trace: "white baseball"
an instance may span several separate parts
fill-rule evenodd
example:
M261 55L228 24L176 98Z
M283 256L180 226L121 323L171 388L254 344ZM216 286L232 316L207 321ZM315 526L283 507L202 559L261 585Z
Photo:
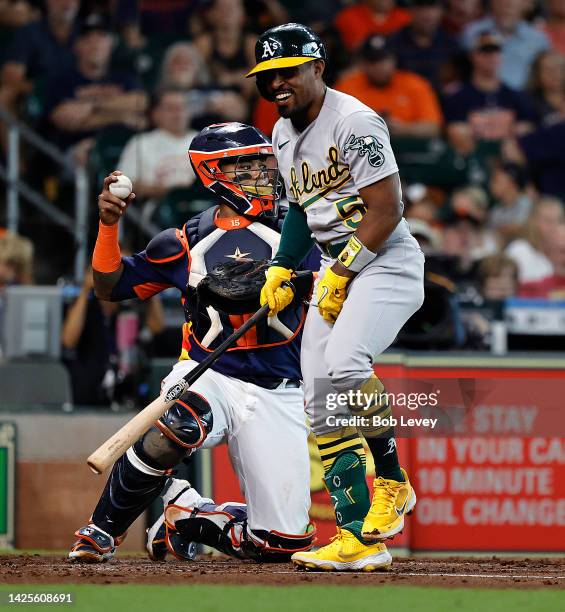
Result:
M117 181L110 184L109 187L109 191L114 195L123 200L127 199L133 189L132 182L127 176L123 175L117 175Z

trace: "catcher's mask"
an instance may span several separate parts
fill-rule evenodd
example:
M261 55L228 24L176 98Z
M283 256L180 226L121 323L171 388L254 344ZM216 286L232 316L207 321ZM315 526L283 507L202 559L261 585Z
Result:
M277 163L273 153L272 145L268 138L257 129L242 123L233 122L212 125L201 131L192 141L188 152L191 163L196 174L205 186L222 199L239 214L254 217L277 217L281 186Z

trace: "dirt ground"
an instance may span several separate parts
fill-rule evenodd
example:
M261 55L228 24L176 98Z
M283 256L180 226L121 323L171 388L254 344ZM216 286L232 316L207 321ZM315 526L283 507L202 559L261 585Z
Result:
M549 558L473 558L457 557L435 558L396 558L390 571L366 574L360 573L323 573L296 570L289 564L276 564L262 565L223 558L201 557L195 562L165 561L156 564L141 556L122 556L102 565L86 565L67 562L62 556L31 554L0 555L0 584L65 584L72 583L95 584L188 584L192 583L289 585L310 583L340 585L421 585L449 587L490 588L544 588L565 589L565 559Z

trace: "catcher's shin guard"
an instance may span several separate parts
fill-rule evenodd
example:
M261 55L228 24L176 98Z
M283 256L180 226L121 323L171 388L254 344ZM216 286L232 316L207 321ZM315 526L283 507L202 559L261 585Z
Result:
M139 441L133 446L114 465L101 497L93 513L92 522L100 529L114 537L123 534L135 520L157 497L161 491L166 479L164 470L152 467L138 456L142 453Z
M190 561L194 560L196 556L196 544L180 535L178 532L170 530L166 524L162 513L158 518L154 524L147 531L147 540L146 547L149 557L152 561L164 561L168 553L170 553L179 560Z
M212 427L213 418L211 408L206 399L194 392L188 391L182 395L154 426L139 439L115 464L101 498L93 514L93 522L112 535L123 533L131 524L156 498L161 492L166 479L165 472L174 467L195 448L202 444Z
M146 548L149 558L153 561L164 561L167 555L167 531L163 514L161 514L150 528L147 529L146 534Z
M289 560L294 553L310 550L314 544L316 539L316 530L313 523L309 523L304 533L300 534L287 534L274 530L270 531L262 530L252 530L246 529L241 547L246 557L259 562L271 562L278 563Z
M125 538L125 534L120 537L114 537L100 529L92 523L74 532L78 539L73 545L68 555L68 559L73 562L92 563L102 563L108 561L114 556L116 548Z
M165 510L166 541L167 547L171 552L183 542L192 541L207 545L227 555L240 559L252 559L259 562L281 562L289 559L294 552L310 549L315 539L315 529L309 525L306 534L286 534L276 531L249 530L247 524L247 506L232 501L219 505L207 503L197 506L182 506L180 498L177 503L169 504Z
M165 523L169 537L173 533L177 533L186 541L191 541L209 546L227 555L239 558L246 558L241 549L242 533L241 525L245 524L247 513L245 504L232 503L219 505L212 503L205 503L198 505L181 505L181 499L177 503L168 504L164 513ZM169 551L173 552L172 546L169 539L168 544Z
M150 558L154 561L163 561L169 552L179 560L194 560L196 553L196 545L191 540L184 538L177 532L168 528L165 522L164 512L147 531L146 549ZM201 497L188 481L180 479L169 478L162 496L165 508L169 503L174 504L180 500L186 504L212 503L211 499Z

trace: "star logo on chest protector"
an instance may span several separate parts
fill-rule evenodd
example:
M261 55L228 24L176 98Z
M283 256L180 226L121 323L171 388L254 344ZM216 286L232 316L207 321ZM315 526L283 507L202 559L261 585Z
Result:
M236 260L244 259L247 255L250 255L250 252L244 253L241 252L239 247L236 247L235 251L234 253L230 255L226 255L226 257Z

